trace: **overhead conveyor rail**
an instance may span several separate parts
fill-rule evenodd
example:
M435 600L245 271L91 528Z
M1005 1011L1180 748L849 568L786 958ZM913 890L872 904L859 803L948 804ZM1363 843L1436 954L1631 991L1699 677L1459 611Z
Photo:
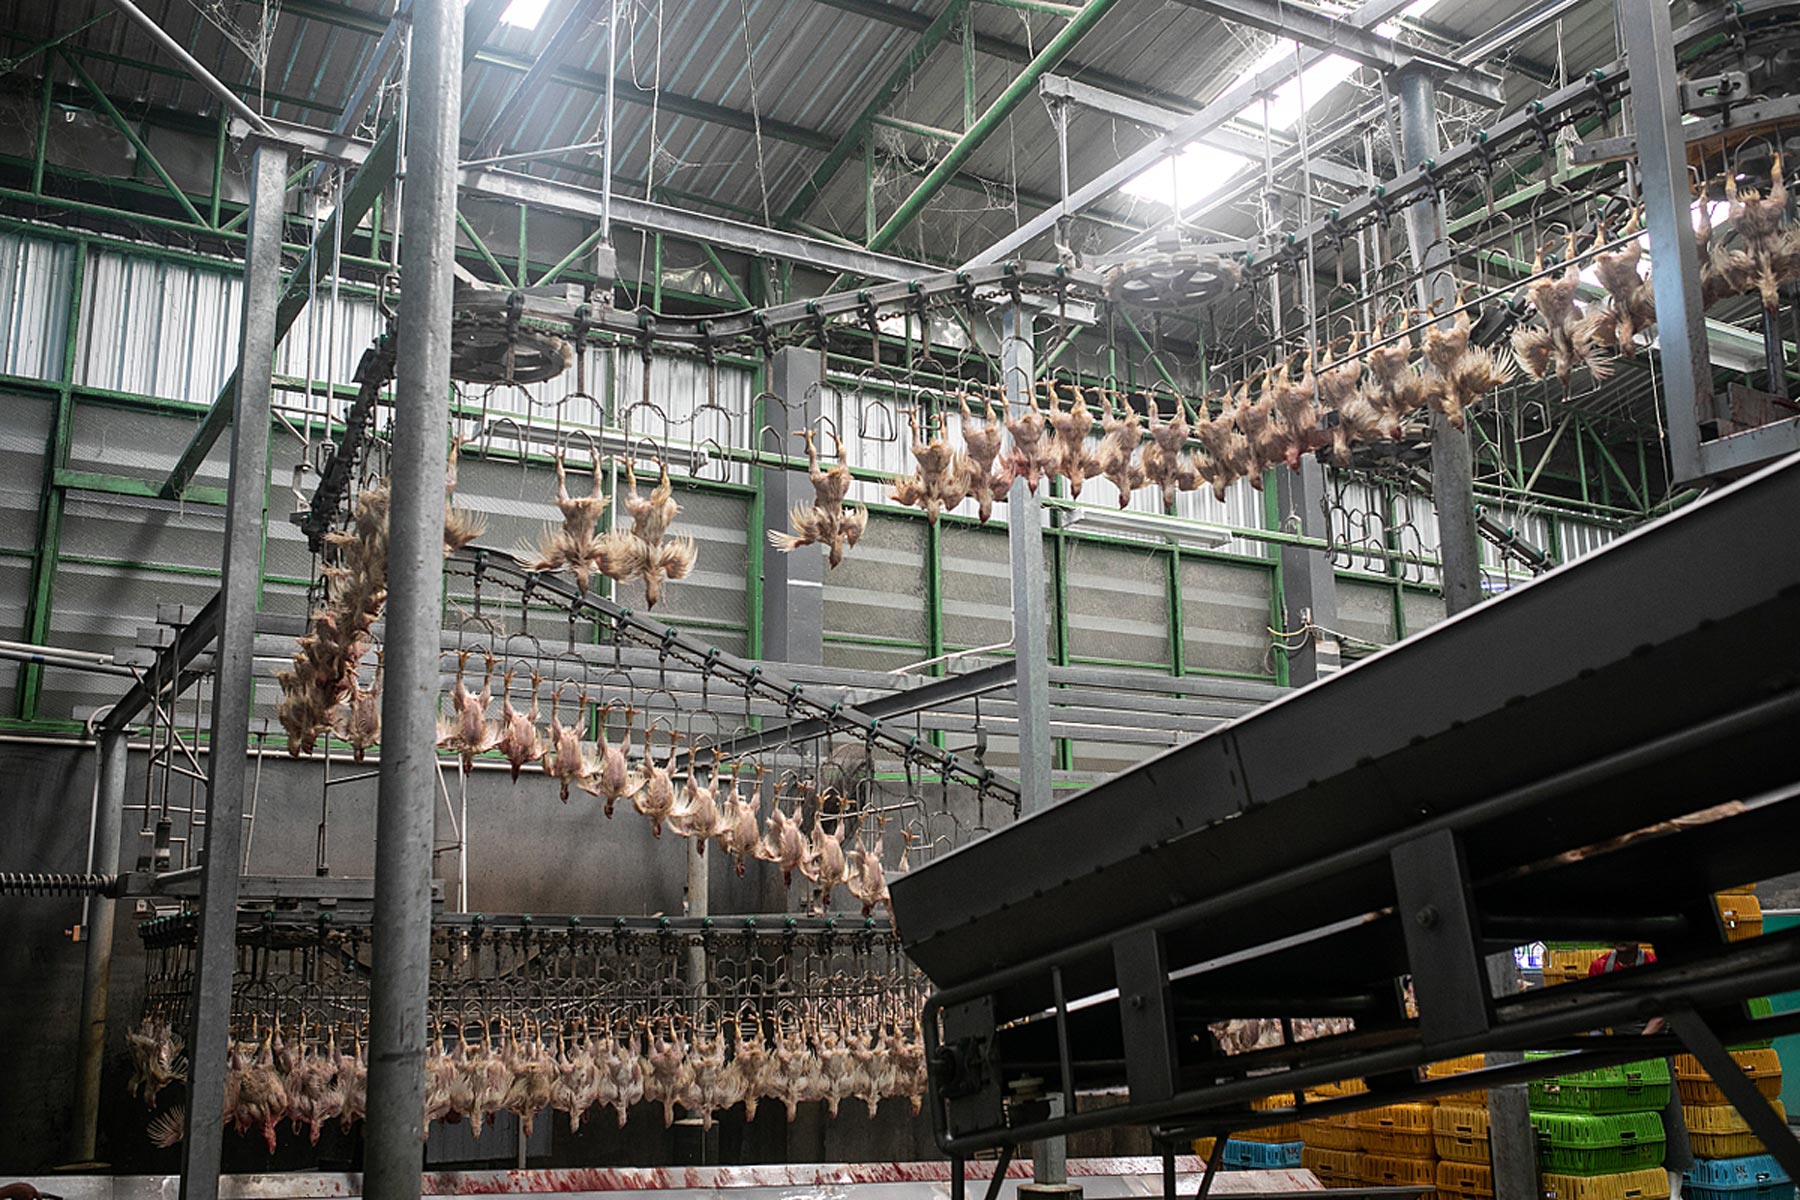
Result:
M1343 1078L1368 1077L1372 1092L1332 1104L1360 1107L1571 1069L1537 1062L1446 1081L1418 1081L1411 1068L1463 1054L1532 1048L1579 1050L1578 1068L1666 1053L1676 1039L1581 1035L1664 1014L1687 1050L1711 1059L1728 1094L1742 1081L1716 1047L1800 1028L1800 1015L1750 1020L1744 1001L1800 983L1800 932L1723 945L1712 892L1800 869L1800 775L1784 735L1800 712L1800 648L1787 633L1800 580L1800 550L1787 531L1800 500L1800 458L1794 458L1411 640L893 881L896 921L910 954L937 986L927 1017L937 1140L952 1156L1110 1124L1149 1123L1227 1131L1283 1119L1247 1103ZM1535 939L1654 941L1657 965L1526 995L1491 997L1484 957ZM1351 1017L1354 1031L1226 1057L1216 1052L1207 1025L1227 1018ZM1063 1117L1007 1100L1009 1085L1029 1074L1067 1095ZM1119 1106L1077 1113L1075 1091L1125 1083L1130 1097ZM1758 1099L1732 1095L1755 1128L1780 1124ZM1792 1163L1800 1147L1783 1133L1769 1147ZM1410 974L1418 1015L1410 1017L1397 980Z

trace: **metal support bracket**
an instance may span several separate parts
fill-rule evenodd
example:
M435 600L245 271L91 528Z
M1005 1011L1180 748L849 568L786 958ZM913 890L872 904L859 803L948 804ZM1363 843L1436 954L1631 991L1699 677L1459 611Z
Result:
M1423 1039L1427 1045L1483 1034L1492 1027L1494 1016L1485 963L1478 949L1478 932L1462 840L1453 830L1440 830L1394 848L1390 857Z
M1119 994L1121 1022L1126 1059L1126 1078L1132 1104L1160 1101L1174 1095L1176 1089L1174 1028L1166 957L1161 934L1152 930L1123 937L1114 944L1113 956Z

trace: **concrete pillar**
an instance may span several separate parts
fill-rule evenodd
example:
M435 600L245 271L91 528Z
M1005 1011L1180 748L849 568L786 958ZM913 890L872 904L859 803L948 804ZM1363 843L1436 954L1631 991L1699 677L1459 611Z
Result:
M815 665L822 664L824 554L817 547L804 547L787 554L765 543L762 549L762 656L767 660ZM806 451L800 432L817 426L822 407L820 351L795 347L783 347L770 359L770 390L785 402L786 408L767 402L764 420L775 427L787 456L803 456ZM785 530L792 505L810 506L814 492L805 472L767 468L762 471L763 516L768 528ZM820 454L832 452L836 447L820 444Z

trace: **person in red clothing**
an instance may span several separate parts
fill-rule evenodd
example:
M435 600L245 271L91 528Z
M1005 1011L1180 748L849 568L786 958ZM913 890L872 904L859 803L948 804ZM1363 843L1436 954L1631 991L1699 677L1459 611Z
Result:
M1669 1098L1661 1113L1666 1138L1664 1166L1670 1176L1672 1198L1679 1197L1682 1172L1692 1166L1692 1159L1683 1112L1675 1082L1673 1062L1669 1066L1670 1089ZM1592 977L1657 962L1654 950L1634 942L1618 944L1611 950L1594 958L1590 963L1588 974ZM1631 1027L1616 1027L1613 1033L1627 1035L1635 1033L1654 1034L1661 1032L1665 1024L1663 1017L1654 1017L1638 1029Z

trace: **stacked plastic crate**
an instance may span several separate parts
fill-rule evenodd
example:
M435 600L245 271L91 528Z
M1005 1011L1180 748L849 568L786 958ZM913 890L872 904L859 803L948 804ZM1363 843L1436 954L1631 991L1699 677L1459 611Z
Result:
M1701 1065L1689 1054L1674 1058L1675 1075L1695 1161L1685 1176L1684 1192L1697 1200L1795 1200L1795 1185L1772 1157ZM1779 1113L1784 1110L1776 1099L1782 1088L1781 1063L1769 1042L1759 1042L1731 1048L1732 1058ZM1752 891L1720 893L1715 898L1726 940L1737 941L1761 935L1762 917L1759 901ZM1749 1002L1752 1016L1766 1016L1771 1008L1767 998Z
M1494 1190L1490 1158L1486 1091L1479 1090L1441 1094L1431 1114L1433 1143L1438 1159L1435 1170L1435 1182L1441 1200L1491 1200ZM1440 1078L1482 1069L1486 1057L1478 1054L1437 1063L1427 1067L1428 1078Z
M1660 1113L1668 1102L1672 1084L1666 1060L1654 1059L1549 1077L1530 1084L1531 1120L1538 1141L1543 1191L1548 1200L1662 1200L1669 1195L1668 1176L1663 1169L1666 1135Z
M1231 1135L1224 1149L1223 1165L1226 1169L1243 1170L1297 1167L1302 1165L1302 1131L1300 1122L1288 1121L1272 1125L1245 1130ZM1293 1108L1294 1100L1293 1094L1283 1094L1251 1102L1252 1110L1267 1111Z
M1356 1114L1341 1115L1304 1120L1299 1123L1302 1143L1301 1165L1310 1171L1327 1187L1362 1187L1363 1134L1356 1122ZM1347 1080L1308 1091L1308 1100L1324 1100L1366 1092L1366 1085L1360 1080Z

